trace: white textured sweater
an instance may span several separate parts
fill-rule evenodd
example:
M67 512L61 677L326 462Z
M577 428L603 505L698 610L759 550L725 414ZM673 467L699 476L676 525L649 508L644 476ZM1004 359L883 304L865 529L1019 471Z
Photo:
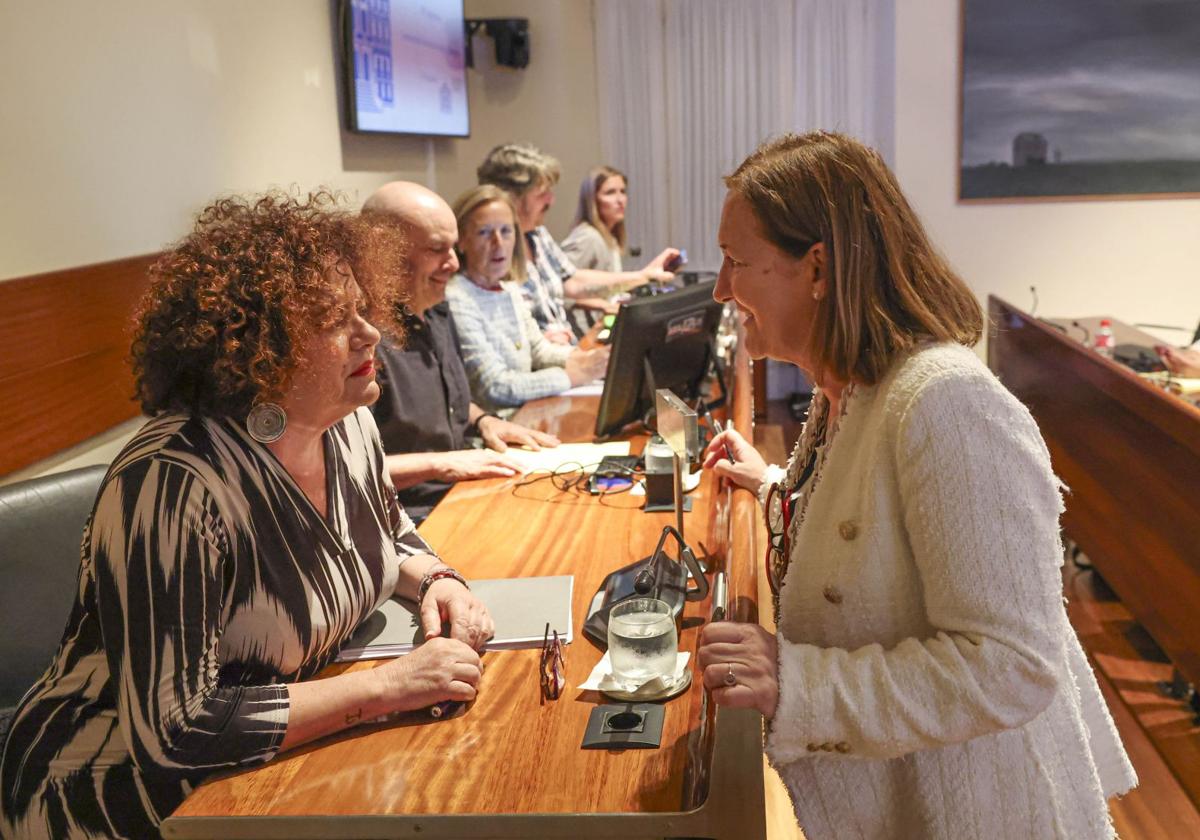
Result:
M1028 840L1113 837L1105 798L1130 789L1137 781L1085 656L1066 616L1061 585L1060 494L1046 447L1031 416L967 348L942 344L925 346L897 364L877 386L852 388L843 403L840 420L791 522L791 561L780 595L779 638L780 698L767 734L766 753L785 781L808 840L863 838ZM793 482L814 445L814 430L823 420L829 403L819 395L787 469ZM767 481L782 478L782 470L771 468Z
M546 339L534 319L516 284L506 281L498 291L482 289L462 274L456 274L447 285L446 296L455 324L459 347L474 401L486 410L507 414L528 401L561 393L572 386L564 367L574 347L553 343Z

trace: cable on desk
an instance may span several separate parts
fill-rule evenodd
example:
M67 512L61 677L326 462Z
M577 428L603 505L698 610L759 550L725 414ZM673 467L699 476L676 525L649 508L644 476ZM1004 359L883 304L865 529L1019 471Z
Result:
M599 462L587 465L580 462L565 462L554 470L534 470L524 479L512 485L510 492L516 497L518 489L535 484L541 481L549 480L554 489L563 494L590 495L598 496L601 504L604 504L604 497L629 493L633 486L632 480L629 486L616 490L603 489L597 494L590 493L590 484L591 472L598 468ZM636 469L620 468L621 472L629 475L633 481L642 476L642 472Z

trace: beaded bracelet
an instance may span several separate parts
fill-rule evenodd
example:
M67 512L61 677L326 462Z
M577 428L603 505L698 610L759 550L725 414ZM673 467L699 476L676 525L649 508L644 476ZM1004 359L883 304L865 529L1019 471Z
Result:
M418 606L422 603L431 585L438 580L450 578L457 581L469 590L470 588L466 580L460 573L453 569L448 567L442 567L427 573L423 578L418 589L417 600Z

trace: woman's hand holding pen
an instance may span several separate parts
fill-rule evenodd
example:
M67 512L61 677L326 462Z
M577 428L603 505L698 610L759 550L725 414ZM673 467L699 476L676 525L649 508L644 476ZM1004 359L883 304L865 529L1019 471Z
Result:
M705 469L711 469L719 476L728 478L735 483L757 493L765 475L767 464L754 447L734 429L726 429L714 437L705 450L703 465ZM733 455L733 462L728 458L729 453Z

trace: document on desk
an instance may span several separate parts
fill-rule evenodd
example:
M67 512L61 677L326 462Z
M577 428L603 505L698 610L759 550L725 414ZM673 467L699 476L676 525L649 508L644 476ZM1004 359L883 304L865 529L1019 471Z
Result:
M504 650L541 647L546 625L559 633L560 639L567 643L573 641L572 618L573 575L540 577L470 580L471 592L486 605L495 623L495 635L486 650ZM337 657L337 662L394 657L408 653L424 639L415 602L398 598L389 598L375 613L371 614L346 642Z
M630 445L628 441L617 441L598 444L586 443L566 443L536 451L521 448L511 447L504 453L521 462L526 473L536 470L553 471L570 471L571 467L590 473L605 455L621 456L629 454Z
M1178 394L1185 396L1192 396L1200 393L1200 378L1169 375L1164 371L1140 373L1141 377L1159 386L1164 387Z
M603 392L604 382L603 378L592 382L572 387L566 391L558 395L567 397L576 396L601 396Z

